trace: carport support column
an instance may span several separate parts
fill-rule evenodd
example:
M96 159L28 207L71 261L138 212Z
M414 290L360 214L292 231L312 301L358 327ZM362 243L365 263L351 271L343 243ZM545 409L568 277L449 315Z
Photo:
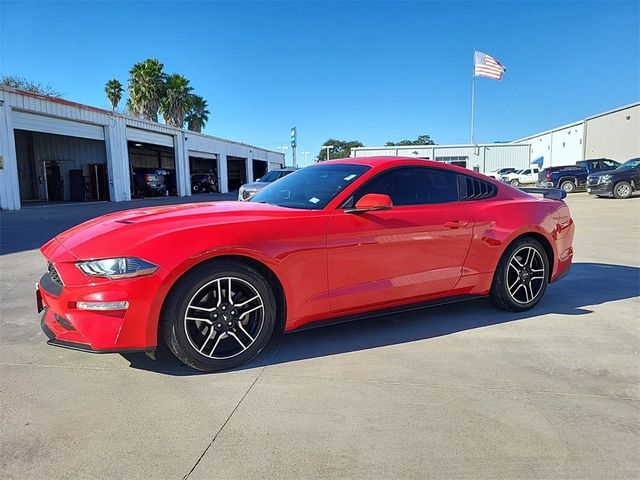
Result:
M253 155L251 151L250 152L247 156L246 165L247 183L253 182L254 180L253 165Z
M188 148L188 133L180 132L174 137L174 146L176 178L177 194L179 196L190 196L191 194L189 157Z
M8 210L16 210L21 208L19 185L16 150L14 133L13 129L11 105L9 101L9 97L0 89L0 154L3 160L3 167L0 171L0 208Z
M221 193L228 193L228 166L227 162L228 162L226 153L220 153L218 157L218 167L219 185L219 189Z
M125 119L117 116L113 116L105 128L105 143L109 181L110 201L127 201L131 200L131 176L129 162L128 148L126 136L126 124Z

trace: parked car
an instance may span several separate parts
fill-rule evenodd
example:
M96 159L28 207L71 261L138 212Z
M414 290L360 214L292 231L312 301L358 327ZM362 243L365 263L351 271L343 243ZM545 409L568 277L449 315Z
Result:
M155 169L155 173L163 176L166 189L170 195L177 195L177 188L176 175L175 170L172 169L160 168Z
M263 177L258 179L254 182L245 184L240 187L238 194L238 201L246 201L250 199L258 192L273 182L288 175L297 169L293 167L284 167L286 168L273 169L266 173Z
M195 173L191 175L191 188L193 193L212 192L217 192L217 180L214 174L206 173Z
M538 167L530 167L530 168L519 170L502 176L501 180L515 187L520 185L535 184L538 178L538 174L540 170Z
M560 188L566 192L571 193L578 190L584 190L586 187L588 175L595 172L615 169L620 166L620 163L609 159L602 158L600 159L592 159L576 162L575 166L563 168L559 170L553 171L540 182L540 187L551 188Z
M263 189L248 202L213 202L127 210L95 218L58 235L41 248L49 268L38 283L37 298L42 327L52 345L96 352L153 351L161 340L180 361L198 370L218 371L242 365L261 352L274 332L289 331L335 322L441 303L454 299L486 297L498 308L519 313L530 309L542 299L548 284L568 274L573 254L574 225L562 191L538 189L546 196L540 198L467 169L414 158L373 157L343 159L317 163L292 173Z
M587 193L601 197L605 196L619 198L629 198L634 192L640 189L640 158L635 158L627 161L614 170L603 171L589 175L587 181Z
M503 167L505 168L500 168L486 173L486 175L492 178L500 180L502 176L516 171L516 169L512 167Z
M160 196L165 195L167 191L163 175L158 173L156 168L132 168L132 178L133 196Z

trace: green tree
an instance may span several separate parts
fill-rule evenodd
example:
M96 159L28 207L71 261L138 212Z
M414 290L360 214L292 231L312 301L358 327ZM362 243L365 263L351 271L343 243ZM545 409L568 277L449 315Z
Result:
M158 120L158 113L165 88L165 80L166 76L163 71L164 66L158 59L148 59L141 62L134 64L130 71L130 75L128 83L129 96L128 107L129 111L146 119L157 122Z
M395 146L418 145L436 145L429 135L419 135L416 140L403 140L396 142L392 142L390 141L385 144L387 146Z
M10 87L15 89L48 96L57 97L61 97L62 93L54 89L50 85L31 81L16 75L5 75L0 77L0 86Z
M187 123L188 130L196 132L200 132L208 120L209 110L207 109L208 105L206 100L200 96L194 94L190 96L190 104L185 120Z
M115 112L124 92L123 86L120 81L116 79L112 79L106 82L105 88L105 92L112 106L112 110Z
M188 79L180 74L173 74L166 77L163 94L160 103L159 109L163 116L166 124L177 127L182 128L188 111L191 105L191 91L193 90Z
M323 145L318 155L318 161L327 161L327 150L324 146L331 146L335 147L330 150L330 159L344 158L349 157L352 148L361 147L364 145L359 141L345 141L329 138Z

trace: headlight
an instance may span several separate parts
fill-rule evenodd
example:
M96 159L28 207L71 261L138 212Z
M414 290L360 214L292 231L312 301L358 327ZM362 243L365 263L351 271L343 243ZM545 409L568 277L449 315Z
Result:
M242 198L245 200L247 200L256 194L257 192L256 190L252 190L245 189L242 193Z
M610 182L612 178L612 175L603 175L599 177L598 178L598 184L601 184Z
M159 267L140 258L123 257L121 258L114 258L79 262L75 264L85 275L93 277L103 277L111 279L131 278L153 274Z

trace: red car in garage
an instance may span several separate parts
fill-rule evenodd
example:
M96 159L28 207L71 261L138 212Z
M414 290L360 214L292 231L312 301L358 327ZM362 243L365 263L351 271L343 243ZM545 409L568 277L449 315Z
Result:
M572 262L574 225L561 191L545 190L546 197L536 196L463 168L416 159L377 157L327 161L301 169L265 188L248 202L219 202L165 206L124 211L96 218L62 233L41 248L48 261L48 271L40 280L37 294L42 314L41 322L50 344L96 352L151 351L164 341L176 357L189 366L206 371L218 371L241 365L259 353L275 331L287 332L331 322L370 317L377 314L469 298L486 297L498 308L514 311L528 310L540 301L548 284L566 275Z

